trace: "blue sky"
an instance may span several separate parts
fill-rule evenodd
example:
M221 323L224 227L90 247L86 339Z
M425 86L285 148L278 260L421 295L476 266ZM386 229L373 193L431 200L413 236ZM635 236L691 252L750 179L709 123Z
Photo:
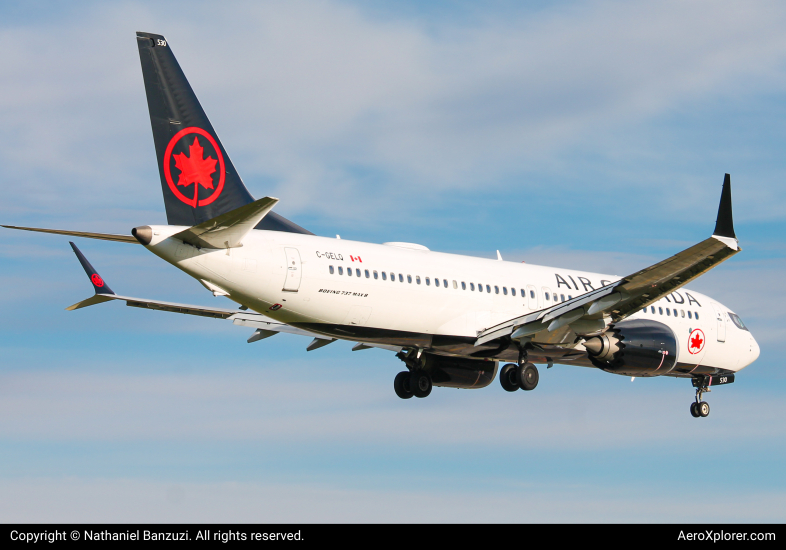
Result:
M0 458L0 519L17 521L784 521L786 486L780 458L784 451L784 376L776 347L786 335L782 274L786 265L785 125L786 8L775 2L496 2L368 3L312 0L250 3L146 2L3 3L0 7L0 99L3 223L124 233L134 226L165 221L134 34L138 30L165 34L252 194L281 197L277 211L319 234L376 242L410 240L437 250L539 263L624 275L701 240L712 230L724 172L732 173L736 228L744 252L690 285L739 312L761 344L762 356L732 384L710 393L711 417L697 421L687 411L694 392L686 381L631 379L574 367L543 368L536 392L507 394L496 383L481 391L435 390L427 400L400 401L391 388L401 362L379 350L351 352L347 342L306 353L303 338L284 335L248 345L249 330L214 320L143 311L113 303L68 313L63 308L89 295L91 289L65 238L3 231L0 235ZM210 305L229 305L138 246L82 240L77 243L115 291L128 295Z

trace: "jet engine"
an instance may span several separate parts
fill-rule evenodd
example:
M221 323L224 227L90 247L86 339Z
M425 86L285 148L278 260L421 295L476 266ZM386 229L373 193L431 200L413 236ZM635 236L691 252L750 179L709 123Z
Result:
M597 367L608 372L622 375L639 377L658 376L669 373L677 364L677 339L672 329L663 323L647 320L628 320L614 325L605 333L588 339L584 343L590 361Z
M425 359L425 367L431 376L433 385L436 386L469 389L474 389L486 387L495 379L499 362L493 361L482 361L428 354Z

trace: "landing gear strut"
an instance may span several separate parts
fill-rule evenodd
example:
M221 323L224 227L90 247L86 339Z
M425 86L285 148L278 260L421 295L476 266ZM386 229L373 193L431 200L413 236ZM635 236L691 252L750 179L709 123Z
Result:
M433 387L431 377L422 367L420 363L420 354L414 351L407 353L401 352L397 353L397 357L403 361L410 370L401 372L397 374L394 380L394 389L399 398L408 399L414 396L420 398L426 398L431 392Z
M691 404L690 409L691 415L696 418L701 417L707 417L710 412L710 407L708 403L701 400L703 393L712 391L708 387L703 380L697 387L696 392L695 402Z
M519 350L518 364L506 364L500 371L499 377L501 385L506 391L511 392L521 389L528 391L535 389L539 380L539 374L537 368L534 364L526 362L528 355L526 350L522 346Z

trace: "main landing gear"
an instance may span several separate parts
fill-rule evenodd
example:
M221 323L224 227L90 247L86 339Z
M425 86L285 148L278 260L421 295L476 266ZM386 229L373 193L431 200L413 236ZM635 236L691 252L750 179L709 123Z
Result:
M518 364L508 364L502 367L499 376L500 382L504 390L512 392L522 389L526 391L531 391L537 386L539 379L539 374L537 368L534 364L526 362L527 356L526 350L521 350L519 354L519 359Z
M430 376L421 368L413 372L403 371L397 374L394 380L394 388L397 395L403 399L408 399L414 396L420 398L425 398L430 394L433 386Z
M710 412L710 407L707 402L701 401L703 393L711 391L710 388L702 383L702 384L697 387L695 402L691 404L690 409L691 415L695 418L708 416Z
M397 354L398 358L405 362L410 371L403 371L397 374L394 380L394 389L397 395L402 399L408 399L414 396L420 398L426 398L431 392L433 387L431 377L422 367L420 359L420 353L414 352L405 353L402 351Z

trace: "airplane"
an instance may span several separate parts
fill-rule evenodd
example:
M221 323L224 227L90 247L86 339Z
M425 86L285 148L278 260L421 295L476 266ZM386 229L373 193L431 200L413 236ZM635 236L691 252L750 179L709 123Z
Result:
M666 376L691 380L696 396L690 407L692 417L708 417L710 408L703 397L712 387L732 383L737 372L757 360L760 347L739 316L713 298L685 288L688 283L741 251L733 226L730 175L725 174L714 232L710 237L662 261L624 277L504 261L498 252L495 260L432 251L419 244L399 242L376 244L319 236L272 211L279 200L270 196L255 200L247 190L163 35L137 32L137 40L168 225L138 225L127 235L13 226L4 227L141 245L157 256L191 276L215 296L225 296L240 306L233 308L213 308L123 296L114 293L74 243L70 244L93 285L94 295L67 308L73 310L109 301L125 301L128 306L222 319L255 330L248 339L249 344L283 332L309 337L308 352L340 340L355 341L354 351L376 347L393 352L406 368L394 378L394 392L403 399L428 397L434 386L467 389L485 388L497 377L505 391L534 390L540 379L536 364L551 366L555 363L580 366L631 377Z

